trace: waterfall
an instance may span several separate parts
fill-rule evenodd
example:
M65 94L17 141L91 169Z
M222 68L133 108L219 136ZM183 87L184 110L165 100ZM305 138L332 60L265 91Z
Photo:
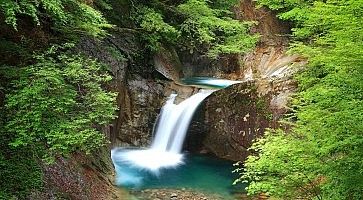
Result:
M211 94L214 90L200 90L200 91L178 104L173 104L177 95L173 94L169 97L162 109L157 121L154 132L155 137L154 138L151 147L148 149L134 150L119 148L112 150L111 155L113 162L119 165L126 167L136 168L136 169L153 171L154 173L158 173L159 169L166 168L175 167L183 163L183 156L181 153L186 134L194 113L198 106L205 98ZM139 181L141 179L135 174L130 176L130 171L129 169L126 177L125 175L123 181L128 180L132 177Z
M193 95L179 104L175 106L174 102L176 95L174 94L171 95L168 100L163 107L160 114L158 122L156 126L155 133L155 137L152 144L151 149L176 153L180 153L181 152L185 136L194 113L200 103L208 96L214 91L212 90L202 90L198 93Z

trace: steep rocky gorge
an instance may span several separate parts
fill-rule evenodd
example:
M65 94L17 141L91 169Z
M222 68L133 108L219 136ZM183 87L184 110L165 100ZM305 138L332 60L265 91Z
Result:
M288 42L289 26L276 18L274 13L264 8L256 9L252 0L244 0L234 9L239 19L257 21L256 25L252 28L252 32L261 34L261 40L253 51L243 56L239 55L223 56L215 62L196 53L191 54L175 50L171 47L165 47L158 53L152 56L145 50L134 32L127 30L116 30L102 42L84 38L78 46L79 51L96 58L111 67L110 72L114 77L112 84L107 86L110 90L118 92L117 103L119 109L118 116L110 126L102 128L111 144L90 155L86 156L77 154L67 159L59 158L56 164L44 168L49 188L50 194L55 193L69 194L68 198L75 199L127 199L127 194L115 189L113 179L113 169L109 153L111 148L117 146L148 146L151 141L153 127L161 107L167 96L172 92L177 92L179 96L178 102L196 92L197 88L182 86L178 81L180 77L203 76L209 76L239 80L245 81L214 93L202 104L197 116L192 123L186 143L186 149L193 151L211 152L217 156L233 160L244 160L249 153L247 149L255 138L262 135L266 128L274 128L282 126L277 122L288 110L286 106L289 96L294 92L296 84L292 79L293 74L306 62L298 56L286 54Z

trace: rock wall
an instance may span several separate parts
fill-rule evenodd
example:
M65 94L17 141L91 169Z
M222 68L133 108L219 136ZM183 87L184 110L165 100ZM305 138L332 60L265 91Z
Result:
M120 109L125 109L125 116L119 117L116 121L116 128L113 133L116 135L116 143L113 145L120 146L146 146L151 143L152 133L153 127L161 107L164 100L164 95L163 90L165 86L163 84L155 82L151 80L144 79L139 76L135 76L132 80L128 81L127 87L128 91L128 97L129 99L126 104L120 106Z
M188 52L178 52L180 57L181 62L183 67L182 70L183 77L193 77L197 76L214 77L225 77L230 74L239 73L240 69L241 56L236 54L236 55L223 56L218 58L217 60L212 60L204 55L200 55L200 54L196 52L191 54Z
M214 93L206 100L205 107L206 107L205 122L209 128L208 132L204 141L205 148L209 151L220 157L226 158L232 160L240 160L244 158L249 154L247 150L251 145L253 140L257 137L261 136L266 127L269 127L273 121L273 114L268 106L269 96L265 95L261 96L258 93L254 81L229 86L227 89L220 90Z
M102 41L97 41L86 39L79 44L79 50L84 53L95 58L104 63L110 66L110 71L114 78L112 83L108 86L110 90L118 93L117 100L117 105L119 109L118 116L110 127L109 136L112 146L145 146L149 144L154 123L165 98L164 93L164 88L172 82L156 71L155 65L151 62L154 58L147 52L140 43L137 36L134 32L127 30L117 30L111 36ZM165 61L160 65L164 64L169 62Z

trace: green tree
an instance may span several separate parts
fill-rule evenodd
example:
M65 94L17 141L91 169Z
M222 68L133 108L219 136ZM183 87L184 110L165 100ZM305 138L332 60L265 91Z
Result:
M359 0L297 1L289 1L261 0L260 3L280 11L279 16L283 19L293 21L296 26L292 31L297 41L292 44L291 51L306 56L309 61L307 68L296 77L298 81L300 90L292 103L296 120L291 133L270 133L255 143L252 148L257 154L250 156L245 163L244 170L239 181L243 180L250 183L247 189L250 194L265 192L273 196L288 199L302 197L310 199L363 199L363 163L362 159L363 153L363 78L363 24L363 1Z
M37 1L21 0L17 1L9 0L2 0L0 3L0 9L5 17L5 23L6 23L16 29L21 19L25 16L30 17L36 25L38 25L50 23L52 28L57 31L60 31L68 35L77 34L83 34L95 36L105 35L105 28L110 28L111 26L104 18L101 13L85 3L85 1L73 0L41 0Z
M258 38L257 36L253 36L249 34L249 23L242 23L239 21L231 18L232 13L227 9L225 4L218 4L219 0L214 3L221 8L213 8L212 5L209 5L209 1L203 0L188 0L188 1L178 6L178 10L182 13L187 16L181 26L180 30L186 45L189 50L192 51L197 50L203 47L207 49L207 54L211 57L216 57L220 54L244 53L253 48ZM232 1L224 3L235 3ZM232 5L234 4L229 4L229 9Z
M169 2L155 1L146 2L142 1L136 1L131 13L132 19L135 23L137 29L141 31L141 36L148 42L150 50L154 51L158 50L162 44L169 44L177 46L186 51L195 52L208 55L209 57L216 58L219 54L244 53L253 48L258 39L258 36L249 34L249 28L252 22L243 22L233 19L233 13L229 10L238 2L234 0L224 1L190 0L185 1L171 1Z
M55 155L66 155L77 150L88 152L105 143L104 135L97 130L114 118L116 109L115 102L115 94L110 92L106 92L101 86L112 78L105 71L105 67L93 60L77 55L72 56L66 53L55 54L60 52L54 46L50 50L43 54L39 54L35 56L35 64L18 69L21 78L13 81L13 90L7 95L6 102L6 108L8 111L8 121L6 126L7 130L16 136L11 145L15 147L30 146L34 149L39 149L40 155L46 156L43 158L51 158Z
M69 49L72 45L67 44L62 46L53 46L44 53L34 53L33 64L15 67L0 67L0 75L8 80L1 91L7 94L4 102L0 102L1 106L0 114L1 118L0 124L2 128L0 132L0 138L3 142L0 146L0 179L9 181L0 183L0 198L8 199L15 198L25 199L30 192L42 188L42 172L40 166L41 162L53 163L55 156L67 156L74 152L83 152L88 153L102 146L107 143L104 134L100 131L102 127L108 124L115 118L116 106L116 94L105 90L104 86L112 78L107 72L107 66L103 65L92 59L76 54Z

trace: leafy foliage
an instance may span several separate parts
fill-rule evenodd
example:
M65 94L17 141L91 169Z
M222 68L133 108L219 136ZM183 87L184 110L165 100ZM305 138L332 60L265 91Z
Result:
M256 152L256 155L249 156L244 165L245 170L241 169L235 171L240 172L242 176L234 182L236 183L242 181L249 184L247 189L250 194L257 194L261 192L266 192L267 194L286 199L293 199L300 197L307 199L311 199L316 196L320 196L320 191L318 186L321 179L319 171L315 171L315 167L319 165L320 161L315 156L318 150L317 146L309 142L309 138L303 135L295 133L293 134L286 134L281 131L267 132L264 137L255 142L251 148Z
M161 42L168 43L175 43L180 34L178 30L164 21L161 13L155 11L154 9L143 6L137 9L136 21L139 25L146 33L141 36L147 41L149 48L153 51L157 51L161 46Z
M310 199L362 199L363 189L363 163L362 159L363 153L363 95L363 28L362 21L363 1L344 0L318 1L268 1L260 0L261 3L281 11L280 18L295 21L296 27L293 32L297 39L304 39L304 42L297 42L292 45L291 51L299 53L309 58L309 67L297 77L300 90L294 101L292 102L297 120L291 133L286 134L279 131L267 134L252 147L258 154L250 156L245 163L245 168L239 181L243 180L249 182L248 193L253 194L261 192L266 192L273 196L288 199L302 197Z
M243 53L252 48L257 41L257 37L248 34L248 25L244 24L225 15L226 13L229 14L228 10L214 9L208 5L208 1L202 0L188 0L187 2L178 6L178 9L187 16L186 20L181 24L181 31L184 38L186 38L188 48L192 51L203 45L207 45L208 51L208 55L215 58L218 54Z
M8 120L6 127L8 131L16 136L11 145L15 147L29 146L37 150L39 155L46 159L50 159L55 155L66 155L74 151L79 150L88 152L97 147L105 143L104 136L96 128L108 123L113 118L116 108L114 104L115 100L115 94L104 91L100 85L108 81L112 78L104 72L104 67L93 60L88 59L78 55L69 55L63 53L56 55L59 51L56 47L52 47L48 52L35 56L36 62L35 64L19 69L20 76L18 80L13 81L14 90L7 96L6 103L6 107L9 111Z
M35 24L39 25L51 19L53 28L68 34L73 33L81 33L94 36L105 35L105 28L110 28L111 26L103 17L101 13L82 1L74 0L41 0L37 1L21 0L17 1L9 0L2 0L0 3L0 9L5 16L5 22L14 28L17 29L18 22L20 17L25 16L31 17Z
M222 1L192 0L186 1L167 2L151 1L150 3L138 2L139 4L134 6L133 18L136 22L136 24L144 33L142 34L148 43L150 48L154 51L158 50L162 44L172 44L179 47L184 50L192 52L198 52L212 57L216 57L220 54L243 53L253 48L258 39L258 36L249 35L249 27L251 23L243 23L232 18L232 13L228 10L237 2L236 0ZM169 16L167 19L165 16Z

